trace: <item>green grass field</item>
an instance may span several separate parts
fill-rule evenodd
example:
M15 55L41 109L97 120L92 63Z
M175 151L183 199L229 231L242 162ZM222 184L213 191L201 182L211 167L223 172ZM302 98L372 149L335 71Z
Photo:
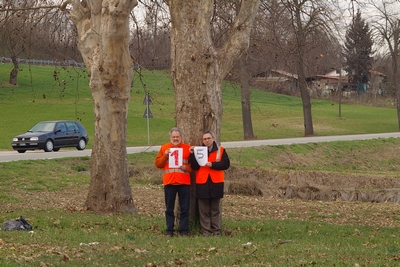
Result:
M93 113L93 105L88 84L89 80L85 71L81 69L43 66L22 66L18 78L18 86L9 86L7 82L11 64L1 64L0 69L0 81L2 85L0 92L1 121L0 128L0 150L11 150L11 139L16 135L24 132L40 120L67 119L73 119L80 120L87 129L92 141L94 132ZM135 72L128 117L127 146L140 146L147 145L150 140L150 145L158 145L168 141L167 131L174 126L174 103L173 90L170 78L166 71L143 71L139 73ZM396 110L392 108L380 108L362 105L342 105L342 118L338 116L338 104L329 100L312 100L312 110L315 135L333 135L393 132L398 130ZM259 139L271 139L295 137L302 137L304 132L301 100L297 97L275 94L259 90L253 89L251 93L253 127L255 136ZM223 83L223 117L221 133L221 141L230 141L243 140L243 133L241 113L241 96L239 86L229 83ZM149 120L149 129L147 125L147 119L143 118L146 106L142 104L147 91L150 95L152 102L150 109L154 117ZM89 143L89 149L93 144Z
M122 215L100 214L88 211L82 208L89 182L90 157L47 160L34 160L0 163L0 223L24 215L33 227L33 231L0 231L0 266L308 266L397 266L400 256L399 232L400 226L398 204L390 203L326 202L239 195L225 195L223 202L223 236L206 238L200 235L197 227L191 226L191 235L187 238L178 237L168 238L164 236L163 193L159 171L152 165L156 152L127 155L134 174L130 179L137 215L127 214ZM397 177L400 167L398 156L388 157L378 151L388 150L389 155L396 152L400 139L345 142L336 142L259 148L233 149L229 151L233 166L269 170L291 171L294 176L297 170L308 171L312 177L321 172L375 175L382 182L385 177ZM285 156L292 159L290 166L280 160ZM300 158L307 159L306 167ZM342 160L348 164L339 164Z
M137 214L111 215L87 211L83 207L90 180L90 157L23 161L0 163L0 223L24 215L33 226L33 231L0 231L0 266L267 266L355 266L398 266L400 258L400 216L397 203L328 202L241 195L226 195L223 201L223 236L207 238L200 235L197 227L192 225L190 236L169 238L163 236L165 226L161 174L154 165L155 152L128 155L130 179ZM382 184L396 184L400 169L399 138L348 142L335 142L229 149L232 166L236 170L261 173L263 179L299 177L309 182L323 174L328 185L341 177L349 184L350 179L357 177L366 191ZM37 120L76 119L84 123L93 141L93 110L87 75L83 70L33 66L23 66L19 78L19 85L15 87L6 84L11 65L3 64L0 68L0 79L3 85L0 89L1 123L0 150L11 150L11 137L30 128ZM167 132L174 124L173 91L168 73L163 71L143 72L141 77L135 72L128 122L128 146L147 145L147 121L142 117L146 106L142 103L146 92L150 93L153 103L150 107L154 117L150 122L151 144L161 144L168 140ZM342 105L342 118L338 117L338 104L328 100L312 100L315 134L330 135L394 132L398 129L395 109L356 105ZM255 135L260 139L303 137L302 105L298 98L264 92L253 89L252 94L252 113ZM237 86L227 83L223 86L224 110L222 141L242 140L240 92ZM242 181L247 184L250 178L245 176ZM277 123L279 127L272 127L271 123Z

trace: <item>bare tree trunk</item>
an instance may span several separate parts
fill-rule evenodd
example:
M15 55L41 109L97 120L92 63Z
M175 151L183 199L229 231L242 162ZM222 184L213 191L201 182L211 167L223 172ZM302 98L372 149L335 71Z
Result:
M399 41L400 35L400 21L397 20L393 25L393 39L394 41L392 46L389 47L391 47L390 51L392 59L392 79L393 86L395 90L396 102L397 111L398 125L398 131L400 131L400 85L398 71L399 71L398 66L399 44L398 39ZM388 43L390 43L390 40L388 40Z
M305 130L304 135L306 136L310 136L314 135L313 123L312 119L311 106L310 96L307 89L305 70L303 57L304 53L304 47L306 43L306 39L305 32L303 28L303 23L301 17L301 6L295 0L296 4L295 12L296 26L296 38L297 42L296 49L297 65L298 83L301 95L302 102L303 106L304 130Z
M89 5L86 1L72 0L71 18L77 26L79 38L78 46L90 74L90 84L94 105L94 120L95 126L94 143L92 151L91 179L86 204L88 209L103 212L136 212L129 183L126 146L127 118L128 107L130 96L133 68L133 62L129 53L129 14L133 7L137 5L137 0L122 0L116 3L111 0L91 1Z
M398 120L398 131L400 131L400 86L398 62L400 49L400 45L399 41L400 37L400 20L399 20L396 12L392 13L394 6L392 4L396 5L395 2L391 3L390 2L386 3L382 6L378 5L377 1L372 1L370 2L377 12L378 16L377 26L375 26L383 41L385 41L390 53L391 61L392 65L391 67L392 75L391 80L393 89L395 93L397 114Z
M17 85L17 79L19 68L18 60L17 60L16 56L12 56L11 59L13 64L13 68L10 73L9 83L13 85Z
M240 67L239 65L240 71L241 93L242 99L241 103L242 107L242 118L244 135L244 139L247 140L254 139L254 136L252 124L251 111L250 93L249 84L249 73L247 72L245 56L243 54L240 60Z
M210 21L213 10L213 1L205 0L168 0L172 24L172 43L171 53L172 65L171 70L175 96L176 124L185 130L186 142L196 145L201 144L201 134L204 129L213 130L219 143L222 115L222 98L221 85L223 80L232 67L234 63L248 47L250 30L259 4L258 0L243 1L239 12L230 34L220 47L215 47L210 30Z
M259 0L252 0L242 1L241 7L230 33L224 43L219 47L215 47L211 36L210 25L214 1L204 0L168 0L172 23L171 44L171 71L175 97L176 125L184 129L184 142L194 145L201 145L201 138L203 130L209 129L215 133L217 143L220 143L220 132L222 116L222 98L221 85L224 78L235 62L248 47L251 27L259 4ZM190 219L194 220L195 208L194 201L191 202Z
M339 79L338 88L337 90L339 94L338 97L338 111L339 109L338 115L340 119L342 114L341 111L342 95L343 91L342 80L342 60L340 60L340 66Z
M178 20L174 26L174 15L172 15L174 28L173 33L181 33L173 36L172 41L171 58L173 63L171 71L175 95L176 124L184 129L185 133L185 137L189 138L189 143L195 145L201 145L201 134L203 130L208 129L214 131L219 141L222 112L222 99L221 86L222 80L225 75L219 63L215 58L217 56L217 52L213 46L209 31L204 27L207 22L202 19L201 14L197 14L196 22L200 24L195 26L189 27L184 25L190 25L188 19L184 15L176 19ZM191 10L204 8L206 4L199 4L198 7L189 8L189 10L177 12L178 16ZM192 36L195 31L197 36Z
M396 103L397 110L398 126L398 131L400 131L400 90L398 74L397 54L393 54L392 57L392 64L393 76L392 74L393 80L392 80L394 91L395 89Z
M312 116L310 96L308 92L306 83L304 71L304 67L300 59L298 67L299 67L298 76L299 87L301 95L303 109L304 127L304 136L310 136L314 135Z

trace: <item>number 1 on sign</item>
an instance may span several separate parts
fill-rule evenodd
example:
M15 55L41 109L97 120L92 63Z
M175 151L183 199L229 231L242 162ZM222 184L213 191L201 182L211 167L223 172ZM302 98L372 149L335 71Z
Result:
M179 156L179 152L178 150L174 150L170 155L173 159L175 167L176 166L178 166L179 162L178 158Z
M169 167L172 168L179 168L181 165L182 167L183 157L183 149L181 148L172 148L170 149L169 158Z

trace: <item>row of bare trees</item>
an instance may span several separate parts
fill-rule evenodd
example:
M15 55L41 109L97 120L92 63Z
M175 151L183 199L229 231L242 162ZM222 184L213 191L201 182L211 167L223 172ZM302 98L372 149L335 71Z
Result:
M18 56L23 53L32 58L32 48L41 42L36 37L50 33L54 44L70 46L69 40L77 39L77 46L90 75L90 84L94 104L95 132L92 154L91 180L86 205L89 209L106 212L136 212L128 179L126 152L126 122L134 62L150 68L170 68L175 97L175 117L176 125L185 129L185 141L197 146L201 132L205 129L213 129L219 141L222 116L221 82L236 69L242 83L244 116L250 116L250 120L244 117L243 121L251 121L251 101L248 88L248 78L256 71L281 68L297 74L303 105L305 135L313 135L311 104L305 78L341 65L340 35L343 21L341 1L289 0L262 1L258 0L227 0L223 1L193 0L141 1L142 8L139 13L134 10L138 3L134 0L66 0L54 10L55 3L43 0L3 0L0 17L1 30L10 30L8 39L23 40L14 53L9 47L6 54ZM385 29L383 24L377 28L380 37L387 33L390 41L398 42ZM5 55L7 35L2 35L1 46ZM23 13L28 24L20 25L19 12ZM245 138L253 138L251 124L245 133ZM391 60L397 61L395 54L397 47L393 49ZM388 15L383 21L389 22L388 13L382 8L382 14ZM69 17L76 27L71 27L65 16ZM397 74L397 62L393 66L393 75ZM22 37L13 35L20 28ZM358 1L352 0L350 6L356 5ZM22 35L22 28L28 31ZM381 6L372 1L372 5Z
M73 58L79 59L80 57L76 45L76 31L68 16L57 8L53 8L53 3L49 1L25 0L4 0L1 2L0 23L0 49L2 56L11 58L14 67L10 74L9 84L17 85L17 78L19 67L19 58L44 59L58 60L63 61Z

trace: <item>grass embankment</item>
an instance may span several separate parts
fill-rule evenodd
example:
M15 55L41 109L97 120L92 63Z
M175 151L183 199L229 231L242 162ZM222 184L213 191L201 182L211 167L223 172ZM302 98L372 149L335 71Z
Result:
M131 183L138 215L105 215L86 211L83 207L89 183L90 158L43 160L0 163L0 222L25 216L34 228L32 232L18 231L0 231L0 266L253 266L397 266L400 257L398 204L303 201L240 195L226 195L223 202L223 237L207 238L201 236L193 226L190 238L167 238L162 235L164 228L164 211L162 186L160 182L161 173L153 165L155 152L129 155ZM400 168L398 148L400 139L339 142L237 149L228 149L233 168L246 168L266 174L264 179L270 179L269 175L292 175L305 174L304 180L323 173L375 178L375 183L380 184L390 178L397 181ZM60 119L81 119L93 136L93 115L89 90L84 72L77 78L75 70L56 69L59 80L53 78L54 67L24 67L17 87L4 86L0 91L0 103L2 114L0 149L9 150L12 136L29 128L37 120ZM150 120L151 144L161 144L167 140L167 132L173 125L173 100L171 83L166 72L146 72L142 78L145 84L140 84L137 75L132 95L128 123L128 145L147 145L146 120L142 118L145 107L142 103L145 91L149 91L153 99L152 112L155 118ZM393 132L398 128L395 109L348 105L342 105L343 118L338 118L337 104L331 101L313 100L313 113L316 135L326 135ZM253 124L256 136L261 139L303 136L301 102L298 98L252 90ZM237 88L224 84L224 118L221 141L241 140L240 94ZM0 79L6 80L10 66L0 65ZM367 184L364 189L372 188L374 184Z

